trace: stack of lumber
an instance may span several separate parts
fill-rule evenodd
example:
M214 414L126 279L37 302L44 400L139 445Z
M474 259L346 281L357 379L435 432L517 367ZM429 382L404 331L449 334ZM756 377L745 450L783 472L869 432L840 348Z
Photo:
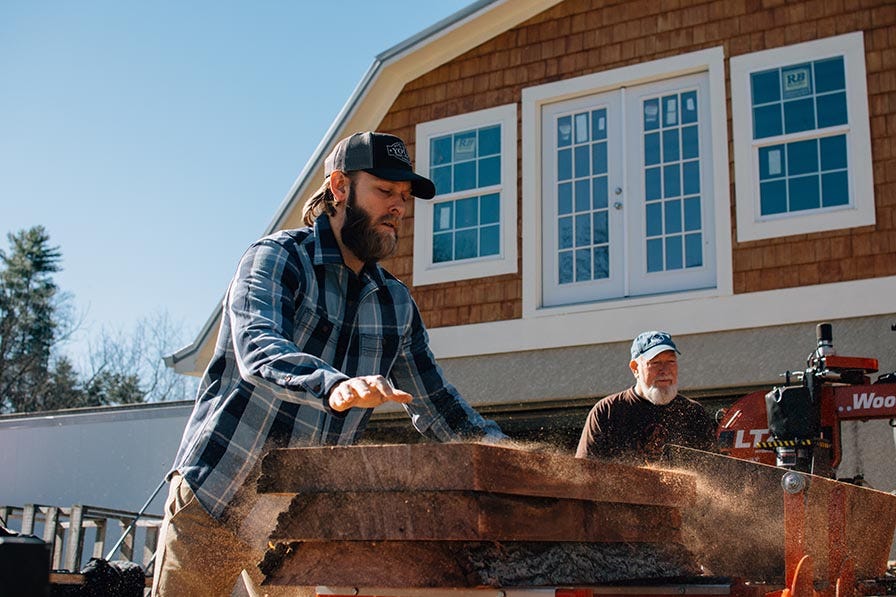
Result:
M268 585L297 586L479 587L544 586L678 578L699 574L699 568L682 542L682 509L695 499L695 479L689 474L577 459L570 456L490 445L458 444L377 445L275 450L264 458L258 488L261 499L282 500L284 495L293 496L270 536L270 548L260 566Z

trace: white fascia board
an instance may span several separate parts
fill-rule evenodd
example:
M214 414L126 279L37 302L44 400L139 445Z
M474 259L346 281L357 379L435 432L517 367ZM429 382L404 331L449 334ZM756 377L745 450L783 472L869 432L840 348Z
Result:
M598 344L630 340L638 331L645 329L664 329L675 335L707 333L846 318L889 314L894 312L892 297L896 289L896 276L723 296L699 292L681 294L679 300L668 296L622 301L584 306L579 313L564 312L553 317L548 313L533 318L429 329L431 348L438 358L453 358Z

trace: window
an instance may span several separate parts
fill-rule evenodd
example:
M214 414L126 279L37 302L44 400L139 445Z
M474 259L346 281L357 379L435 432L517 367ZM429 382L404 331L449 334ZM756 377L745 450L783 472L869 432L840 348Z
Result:
M874 208L863 38L861 32L731 58L732 103L735 147L738 239L744 241L874 224Z
M719 226L719 212L727 212L727 202L724 143L713 139L712 130L725 120L721 49L698 53L524 90L524 141L529 112L537 125L529 133L540 140L538 155L539 192L523 193L524 206L533 205L533 217L523 236L524 248L533 247L538 266L524 271L524 313L529 305L537 309L719 288L718 250L730 251L730 244L717 238L728 230Z
M436 187L436 196L431 200L415 200L414 261L414 285L420 285L517 272L517 214L516 171L517 165L516 104L496 108L420 124L416 129L417 161L418 171L432 179Z

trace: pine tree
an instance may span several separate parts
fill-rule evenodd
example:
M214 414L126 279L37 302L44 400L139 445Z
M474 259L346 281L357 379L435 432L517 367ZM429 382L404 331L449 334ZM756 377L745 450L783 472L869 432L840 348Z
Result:
M43 409L42 403L51 380L49 373L51 350L55 342L59 323L56 316L57 287L51 276L60 270L61 253L58 248L50 246L48 234L41 225L28 230L8 234L10 248L8 253L0 251L0 352L0 412L28 412Z

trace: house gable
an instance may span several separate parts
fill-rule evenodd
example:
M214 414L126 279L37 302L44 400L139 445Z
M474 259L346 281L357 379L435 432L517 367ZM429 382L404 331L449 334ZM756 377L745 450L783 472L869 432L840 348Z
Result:
M753 0L715 2L567 0L563 2L476 2L465 14L378 57L287 196L270 229L298 226L302 200L322 177L322 158L337 139L353 130L378 129L402 136L415 154L417 125L516 103L519 107L516 222L506 223L520 231L515 272L429 284L414 284L414 212L403 221L398 252L383 265L410 285L431 333L436 356L462 356L621 341L645 326L663 327L682 335L831 318L858 317L891 311L884 298L896 282L896 188L892 179L896 164L889 138L893 133L896 7L883 0L858 10L819 0L786 2ZM723 121L713 128L713 138L725 148L712 156L729 164L727 181L724 172L713 180L727 197L716 197L716 231L723 240L714 253L718 260L715 285L708 290L569 305L559 316L539 305L540 283L531 270L542 257L526 248L526 235L535 232L536 213L527 213L526 201L540 191L523 157L542 140L532 117L525 114L524 90L600 74L704 51L720 51L724 70L724 100ZM736 200L732 143L730 60L735 57L854 32L864 35L871 155L855 156L872 164L875 225L738 242L736 231ZM210 355L217 319L213 314L200 339L179 354L196 374Z

